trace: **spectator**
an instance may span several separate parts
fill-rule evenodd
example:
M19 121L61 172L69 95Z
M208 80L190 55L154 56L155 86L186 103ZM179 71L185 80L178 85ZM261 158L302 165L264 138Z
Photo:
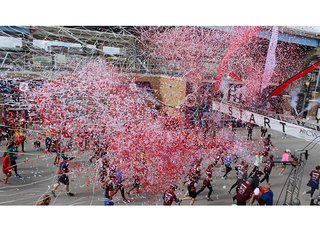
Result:
M273 205L273 192L271 191L270 184L266 183L263 187L264 188L264 192L261 196L261 198L265 201L266 205Z
M258 205L259 203L260 198L261 200L261 196L264 192L264 189L261 185L260 187L256 187L252 193L251 196L249 203L249 205L253 205L254 201L257 200L258 200ZM263 198L262 200L264 201Z

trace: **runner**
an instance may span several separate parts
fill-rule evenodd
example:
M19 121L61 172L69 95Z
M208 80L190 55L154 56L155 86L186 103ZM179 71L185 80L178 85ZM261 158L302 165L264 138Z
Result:
M173 201L176 201L174 202L179 203L180 201L176 196L175 191L177 188L177 186L173 184L171 184L169 189L165 190L165 191L163 195L163 201L164 199L163 205L172 205Z
M237 201L237 205L246 205L246 202L249 198L250 200L250 195L252 191L251 185L252 183L252 179L250 178L246 181L244 181L237 186L237 193L234 199L238 200Z
M140 193L140 188L141 184L139 175L135 175L134 178L134 182L131 189L128 191L127 192L128 195L130 195L133 190L136 189L136 192L139 193Z
M235 169L237 172L237 178L236 182L232 185L228 192L230 195L233 188L234 188L247 179L247 172L248 164L245 164L245 163L243 160L240 164L236 165Z
M255 175L259 170L260 164L262 163L263 157L262 153L260 152L258 152L255 156L254 167L253 169L249 175L250 178L254 173Z
M124 179L123 178L123 172L118 167L113 165L111 168L110 173L110 177L114 177L115 183L115 188L116 188L121 191L120 192L122 197L123 202L125 203L129 203L130 201L126 198L125 193L125 191L123 183Z
M261 180L260 182L261 184L264 180L268 181L266 182L269 183L269 179L272 169L274 166L273 159L273 155L270 155L265 162L264 172L264 176Z
M288 149L285 149L284 153L282 155L282 160L281 160L283 163L283 165L281 166L279 175L283 175L284 172L286 168L286 162L289 162L289 157L291 153L292 152Z
M231 163L232 165L232 159L230 154L226 154L228 155L224 158L224 163L226 170L224 176L223 175L222 179L226 179L227 178L227 174L232 170Z
M185 200L191 200L190 203L190 205L193 205L195 201L197 194L196 188L197 184L197 180L196 182L197 177L195 176L191 176L191 178L188 182L188 195L190 196L182 198L181 197L180 201Z
M314 193L316 189L319 189L320 170L320 165L319 165L317 166L316 166L314 170L311 171L309 175L310 175L310 179L307 184L311 189L308 191L303 193L303 195L306 194L310 194L311 198L312 198Z
M10 165L14 171L15 172L15 176L21 179L22 179L22 176L18 174L17 169L17 165L16 161L18 157L17 158L17 154L16 156L17 149L15 145L15 142L14 141L10 141L7 150L9 154L10 164Z
M272 146L273 146L271 139L271 134L267 134L269 135L264 139L263 144L264 142L264 156L268 156Z
M267 128L263 126L261 126L261 138L264 138L265 137L267 132Z
M74 196L74 193L70 192L69 187L69 178L67 174L70 172L69 167L69 163L68 161L73 159L73 157L70 158L70 159L64 155L62 155L61 158L63 159L60 164L59 166L58 175L58 181L54 186L53 190L51 192L54 197L56 197L55 191L57 190L61 183L65 185L66 187L66 191L68 196Z
M3 179L4 184L7 184L8 182L9 177L11 177L12 176L10 162L9 156L7 152L4 152L3 156L2 157L2 172L4 173L5 177Z
M253 130L253 124L249 122L248 124L247 122L247 129L248 133L247 136L247 140L252 140Z
M208 201L212 201L211 196L212 191L213 191L211 183L212 179L212 172L213 164L211 164L207 167L206 172L206 176L204 180L203 179L203 184L200 190L197 191L197 195L202 192L205 188L208 188L209 190L207 197L206 197Z
M104 196L104 205L108 205L109 206L114 205L114 203L112 199L113 196L118 192L118 188L115 188L115 186L112 176L111 178L107 178L103 184L103 187L105 191Z

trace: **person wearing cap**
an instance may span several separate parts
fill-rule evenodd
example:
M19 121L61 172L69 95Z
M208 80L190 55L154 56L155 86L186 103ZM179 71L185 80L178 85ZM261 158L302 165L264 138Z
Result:
M282 164L281 169L279 175L283 175L284 171L285 171L287 162L289 162L289 158L291 151L289 149L285 149L284 153L282 155L282 159L281 161L283 162L283 166Z
M237 200L237 205L246 205L246 202L249 198L250 200L250 195L252 191L252 190L251 186L253 181L252 178L250 178L246 181L244 181L238 185L236 189L237 191L237 193L235 197L233 198Z
M73 157L69 158L62 154L61 157L63 159L60 164L59 166L58 175L58 181L54 186L53 190L51 192L54 197L56 197L55 191L57 190L61 183L65 185L66 187L67 195L70 196L74 196L74 193L71 193L69 189L69 179L67 173L69 173L70 172L69 167L69 163L68 161L73 159Z
M164 199L163 205L172 205L172 204L174 200L177 204L178 203L180 202L175 193L175 191L177 188L177 186L173 184L171 184L169 189L165 190L165 191L163 195L163 201Z

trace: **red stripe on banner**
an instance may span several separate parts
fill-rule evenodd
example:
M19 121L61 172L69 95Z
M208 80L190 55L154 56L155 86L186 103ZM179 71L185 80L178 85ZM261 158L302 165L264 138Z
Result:
M234 73L232 71L230 74L229 72L229 77L230 77L236 80L241 81L242 81L242 79Z
M319 66L320 66L320 61L317 62L311 66L302 71L289 79L279 86L272 92L269 94L268 98L270 98L274 96L278 96L288 85L304 76L308 73L315 69Z

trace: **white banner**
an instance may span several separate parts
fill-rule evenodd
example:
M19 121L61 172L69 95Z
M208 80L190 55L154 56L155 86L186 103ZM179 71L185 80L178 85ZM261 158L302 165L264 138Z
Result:
M212 107L213 110L219 111L228 115L232 116L245 122L251 122L260 126L264 126L273 130L287 134L297 138L303 139L307 141L316 143L320 141L320 131L315 130L307 128L272 118L255 113L226 104L225 103L213 102Z

